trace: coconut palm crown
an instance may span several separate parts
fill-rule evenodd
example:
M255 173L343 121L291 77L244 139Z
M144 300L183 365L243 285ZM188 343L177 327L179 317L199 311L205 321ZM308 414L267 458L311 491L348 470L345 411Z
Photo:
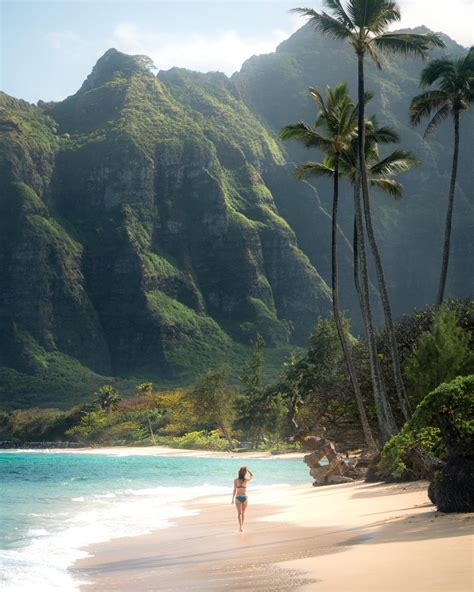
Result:
M385 53L412 54L425 58L428 52L433 46L444 47L444 43L436 33L419 34L391 32L387 32L388 27L394 23L400 21L401 15L397 2L385 0L348 0L344 3L340 0L324 0L323 5L333 13L319 12L309 8L296 8L292 10L307 17L314 28L322 33L337 39L349 42L358 55L367 53L377 66L381 67L378 51Z
M347 149L351 142L356 136L356 123L357 108L348 92L347 84L341 82L333 89L327 86L326 93L326 101L317 89L310 87L308 91L319 107L319 113L312 127L302 122L285 126L280 133L281 140L295 139L300 141L308 148L320 148L328 157L338 159L343 152ZM317 131L322 128L322 132Z
M407 171L418 165L419 161L411 152L397 149L380 159L379 150L379 144L391 144L398 143L400 138L396 131L390 126L378 126L375 116L366 121L366 137L365 154L369 185L382 191L397 199L402 197L403 187L401 183L393 179L394 176ZM356 135L339 156L339 174L349 180L351 184L355 186L358 169L358 139ZM306 162L297 166L295 176L300 179L311 175L318 176L332 176L334 172L334 160L328 156L323 162Z
M424 68L421 75L420 83L423 88L437 84L438 88L425 91L413 99L410 106L410 118L413 125L419 124L424 117L431 117L424 133L424 137L435 129L437 125L447 118L452 114L454 125L454 145L450 183L441 269L437 297L437 304L441 306L445 293L449 261L451 233L455 190L458 164L460 129L460 114L468 110L471 103L474 99L474 47L471 47L465 56L455 61L448 58L435 59Z
M346 151L357 136L357 115L358 109L349 93L345 83L340 83L333 89L326 87L326 101L317 89L310 87L309 91L319 108L318 115L312 128L303 122L291 124L283 128L280 133L280 138L284 140L292 139L300 141L308 148L317 148L323 151L328 159L333 165L332 175L333 181L332 234L331 249L332 271L332 301L334 318L345 361L357 404L360 418L368 448L375 449L376 445L371 432L352 358L350 343L346 334L339 302L337 240L338 233L339 173L339 167L341 156ZM378 392L374 391L375 401L379 400Z
M454 116L469 109L470 104L474 99L474 47L471 47L466 55L456 60L445 58L436 59L430 62L421 73L420 82L421 87L428 87L437 83L438 88L429 90L413 98L410 107L410 120L413 125L419 125L424 117L431 117L424 133L424 138L435 129L439 123L450 115Z

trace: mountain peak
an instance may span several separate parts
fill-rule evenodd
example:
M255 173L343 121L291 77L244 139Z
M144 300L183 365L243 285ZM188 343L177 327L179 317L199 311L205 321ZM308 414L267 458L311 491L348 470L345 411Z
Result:
M101 85L119 76L129 77L138 72L145 72L154 66L152 60L146 56L142 55L129 55L121 52L114 48L110 48L104 54L96 63L92 71L82 85L80 91L86 91Z

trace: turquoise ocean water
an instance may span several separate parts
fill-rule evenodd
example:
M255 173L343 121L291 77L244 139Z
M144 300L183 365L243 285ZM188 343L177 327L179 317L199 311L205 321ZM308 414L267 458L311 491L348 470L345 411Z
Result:
M80 582L73 579L67 568L77 559L86 555L81 548L89 544L126 536L138 535L157 528L173 527L172 520L189 512L184 507L184 502L208 494L230 493L232 482L239 467L247 463L255 474L254 487L264 487L278 484L309 483L308 470L300 459L239 459L134 455L121 451L110 453L69 453L42 451L1 451L0 456L0 588L3 592L58 591L65 592L78 590Z

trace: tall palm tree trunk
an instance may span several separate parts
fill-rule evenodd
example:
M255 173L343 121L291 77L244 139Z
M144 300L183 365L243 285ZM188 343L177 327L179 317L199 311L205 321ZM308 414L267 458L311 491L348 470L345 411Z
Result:
M379 289L384 313L385 322L388 334L395 386L401 410L406 420L410 419L411 411L402 375L397 341L395 331L391 306L382 262L376 239L372 221L369 191L365 158L365 105L364 96L365 92L364 77L364 54L358 54L358 67L359 121L359 161L367 236L375 264Z
M372 378L376 408L378 412L378 417L383 439L387 439L398 431L391 407L383 383L383 379L380 369L375 340L375 336L370 305L370 297L368 285L368 270L366 256L361 266L364 299L363 297L362 307L365 312L367 336L370 354ZM360 176L364 205L368 202L368 185L365 158L365 102L364 65L364 54L359 51L358 56L358 153ZM359 198L355 205L358 230L359 250L362 251L362 246L365 242L362 219L357 219L362 215L360 204L360 192L358 191Z
M151 438L154 445L156 445L156 442L155 437L153 432L149 414L148 410L147 412L147 421Z
M393 372L397 395L403 415L408 422L411 416L411 410L402 376L400 360L398 350L398 345L396 337L390 301L380 254L376 240L371 215L370 200L363 190L363 196L365 217L368 239L374 259L378 281L379 291L381 297L387 331L389 339L389 344L392 361Z
M444 245L441 272L437 300L437 304L441 305L444 299L445 288L446 284L449 260L452 223L452 219L454 200L458 161L459 145L459 110L454 110L454 147L449 195L447 215L446 219Z
M353 239L353 268L354 282L358 296L360 301L361 290L360 279L360 255L359 250L358 239L357 220L354 214ZM356 197L354 194L354 205L355 203ZM354 193L358 190L355 186ZM363 314L362 306L361 308L361 313Z
M357 234L358 275L357 280L359 301L367 339L369 354L369 363L373 388L375 406L381 434L383 442L387 440L398 431L386 393L380 366L375 337L370 299L368 266L363 225L363 216L359 182L357 180L354 191L355 222Z
M332 291L333 313L344 357L352 386L356 399L359 414L367 446L369 450L376 450L377 446L371 432L367 416L364 408L362 395L359 386L352 358L351 350L346 337L341 317L339 299L338 273L337 250L337 236L338 228L337 224L339 191L339 162L336 160L334 171L334 188L332 218Z

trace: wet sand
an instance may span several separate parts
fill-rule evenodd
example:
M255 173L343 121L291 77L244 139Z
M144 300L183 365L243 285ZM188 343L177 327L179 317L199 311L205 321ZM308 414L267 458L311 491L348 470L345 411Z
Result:
M72 570L77 578L90 582L81 586L81 591L230 591L257 590L261 591L404 592L432 592L438 590L453 592L471 592L473 582L473 534L474 516L470 514L445 515L437 513L427 498L425 482L395 485L358 483L318 488L308 485L251 491L245 533L238 532L235 508L230 505L230 494L195 500L185 506L200 511L197 515L175 520L171 527L133 538L124 538L88 547L91 556L76 563Z

